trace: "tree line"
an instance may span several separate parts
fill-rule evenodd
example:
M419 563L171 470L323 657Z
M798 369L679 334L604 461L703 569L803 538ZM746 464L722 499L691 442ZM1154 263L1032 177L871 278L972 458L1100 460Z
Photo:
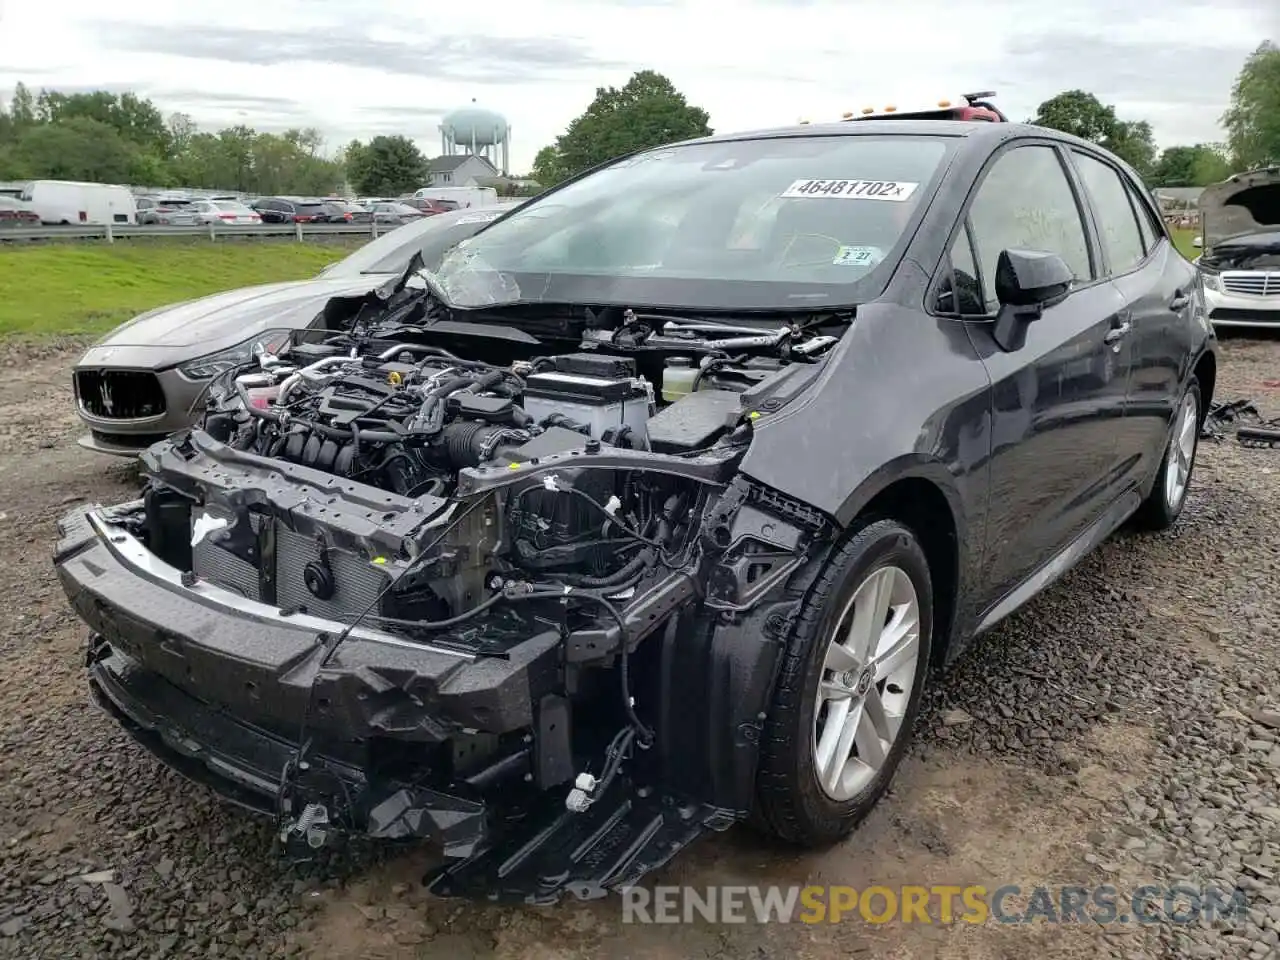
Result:
M1280 50L1274 42L1265 41L1247 58L1231 88L1229 106L1220 121L1226 133L1225 142L1176 145L1157 151L1148 121L1119 118L1114 107L1103 103L1094 95L1079 89L1064 92L1042 103L1029 122L1063 131L1099 144L1117 154L1137 170L1152 187L1197 187L1219 182L1234 173L1280 163Z
M1220 119L1227 135L1225 142L1174 145L1158 151L1149 121L1119 117L1113 106L1102 103L1097 96L1082 89L1065 91L1041 103L1030 123L1073 134L1109 149L1132 165L1152 187L1195 187L1221 181L1233 173L1280 162L1280 49L1271 41L1262 43L1246 60L1230 93L1230 106ZM707 111L689 104L668 79L652 71L640 71L623 88L599 87L591 105L551 144L537 152L531 176L546 188L608 160L635 150L711 133Z
M233 190L263 194L328 194L348 183L359 195L399 195L425 184L429 162L410 137L388 134L350 143L329 156L316 129L292 129L279 133L259 132L248 126L227 127L214 133L200 130L185 113L165 117L151 101L129 93L32 91L19 83L7 110L0 106L0 180L47 178ZM1125 159L1154 187L1193 187L1217 182L1236 172L1280 162L1280 48L1267 40L1248 57L1231 89L1229 107L1220 120L1227 136L1223 143L1195 143L1157 149L1147 120L1120 117L1114 108L1083 89L1065 91L1041 103L1029 122L1070 133L1099 144ZM642 69L620 88L600 87L586 110L535 157L531 177L545 189L599 164L634 151L712 133L708 111L689 103L665 75Z
M161 187L209 188L259 193L327 193L339 187L345 177L341 161L325 155L323 138L315 129L293 129L278 133L260 132L241 124L212 133L200 130L187 115L177 112L166 119L151 101L131 93L117 94L105 91L70 94L43 89L36 95L20 82L6 111L0 106L0 181L45 178L120 183Z
M42 89L36 94L19 82L7 110L0 104L0 180L61 179L161 187L205 188L258 194L327 195L349 185L362 196L401 195L425 185L429 162L411 138L401 135L377 136L366 142L352 141L333 155L327 154L321 133L313 128L288 129L280 133L262 132L241 124L212 132L200 130L188 115L176 112L166 119L152 101L134 94L99 91L72 94Z

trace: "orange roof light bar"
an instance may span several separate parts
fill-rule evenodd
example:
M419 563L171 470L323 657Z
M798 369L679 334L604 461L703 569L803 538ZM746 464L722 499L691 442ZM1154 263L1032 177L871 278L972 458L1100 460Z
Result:
M877 117L900 116L910 118L936 115L940 118L948 118L1007 121L1001 112L984 100L995 95L993 90L939 99L932 103L917 104L913 102L901 108L895 104L889 104L882 107L868 106L862 107L857 117L850 110L843 113L841 120L871 119Z

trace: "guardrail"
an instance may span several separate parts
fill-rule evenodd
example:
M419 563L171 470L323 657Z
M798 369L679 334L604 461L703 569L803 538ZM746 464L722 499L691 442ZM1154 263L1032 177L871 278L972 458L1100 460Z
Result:
M0 227L0 243L23 241L104 241L108 243L135 238L174 237L201 237L216 241L221 239L248 238L291 237L302 243L309 238L352 236L375 238L397 228L401 224L373 224L336 223L235 225L218 223L191 226L103 224L48 225L37 227Z

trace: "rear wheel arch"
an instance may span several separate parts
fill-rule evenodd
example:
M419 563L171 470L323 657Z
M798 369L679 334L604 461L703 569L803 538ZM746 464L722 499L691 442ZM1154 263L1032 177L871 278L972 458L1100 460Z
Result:
M1205 417L1213 402L1217 371L1216 356L1212 350L1206 350L1200 356L1193 369L1193 373L1200 386L1202 408L1200 412L1201 420Z

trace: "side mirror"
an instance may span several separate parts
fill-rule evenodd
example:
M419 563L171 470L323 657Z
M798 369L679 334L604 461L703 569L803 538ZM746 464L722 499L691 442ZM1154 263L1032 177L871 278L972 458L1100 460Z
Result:
M1046 307L1064 299L1074 281L1074 274L1062 258L1056 254L1038 251L1008 249L1001 252L997 261L995 284L997 298L1002 306L1023 307Z
M1045 308L1061 302L1069 293L1075 278L1071 269L1059 255L1042 251L1006 249L998 255L995 278L995 291L1001 307L994 323L993 337L1002 350L1011 351L1018 349L1025 343L1026 325L1040 317Z

